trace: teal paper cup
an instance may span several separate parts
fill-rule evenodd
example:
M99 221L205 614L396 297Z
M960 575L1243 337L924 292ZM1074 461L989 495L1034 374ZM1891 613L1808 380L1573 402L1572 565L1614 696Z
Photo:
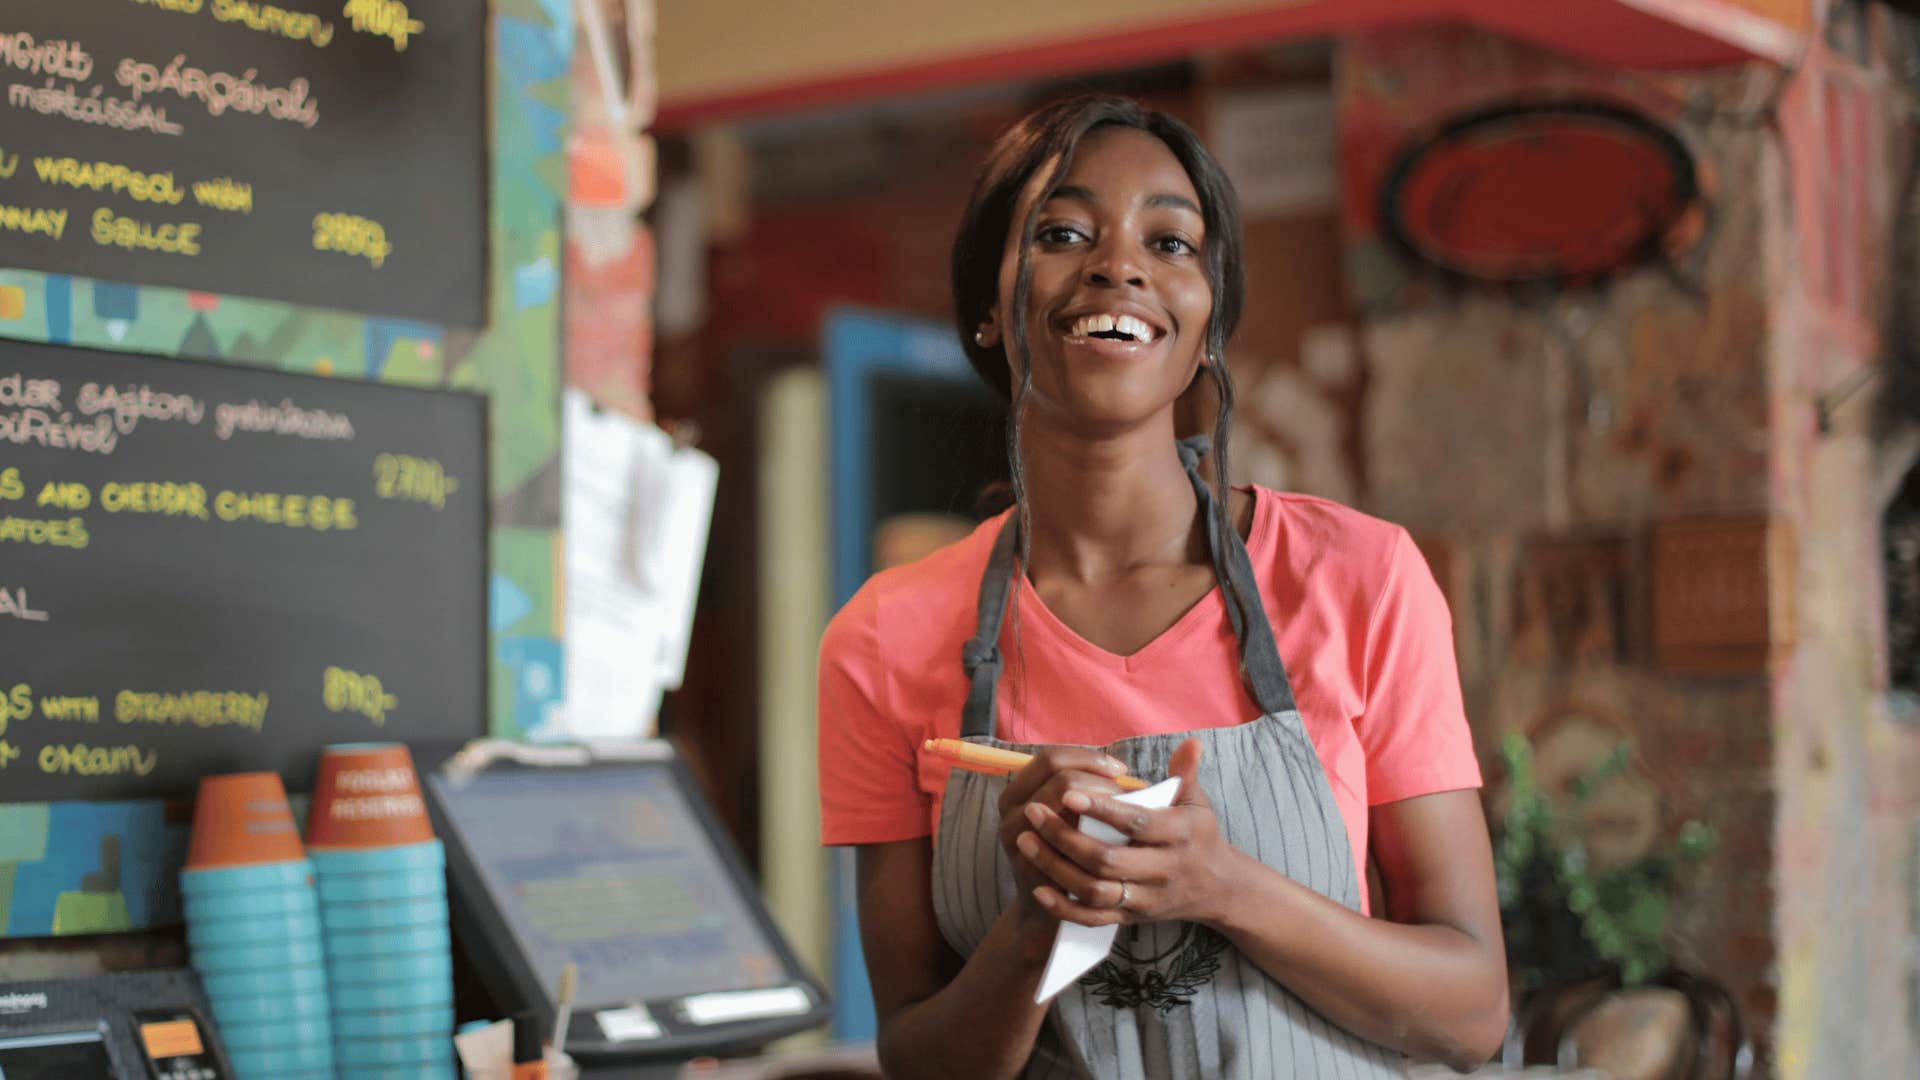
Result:
M181 871L180 880L183 896L189 897L264 889L308 886L312 884L316 868L310 858L289 861L207 869L189 869Z
M280 995L240 996L228 995L208 998L210 1005L222 1024L266 1024L288 1020L325 1019L331 1012L331 1000L325 993L307 991Z
M432 980L451 980L452 964L450 950L400 954L379 953L360 957L335 957L328 965L330 982L336 991L347 986Z
M276 970L245 971L218 973L201 973L201 984L209 996L221 998L248 996L275 996L317 992L325 993L327 989L326 969L320 965Z
M192 968L203 973L219 973L253 971L312 966L324 963L324 948L321 939L310 937L298 940L192 949Z
M358 903L443 897L447 894L445 874L439 870L395 870L383 872L363 873L332 872L319 876L317 882L319 899L325 903Z
M183 910L188 922L206 922L319 913L320 897L311 883L291 886L265 887L252 890L195 894L183 894Z
M450 950L450 931L443 920L440 924L358 931L336 931L325 934L325 946L328 963L333 964L345 959Z
M451 1005L377 1012L344 1012L336 1014L332 1020L332 1029L336 1039L343 1042L351 1039L437 1036L452 1038L454 1011Z
M271 916L201 921L189 919L187 928L189 944L196 949L203 948L217 949L235 946L254 945L293 940L317 940L321 937L323 920L316 912L294 912Z
M380 1065L354 1065L353 1070L353 1080L453 1080L453 1059L436 1059L436 1061L420 1061L411 1065L393 1065L387 1068Z
M229 1049L228 1056L240 1080L251 1080L256 1077L269 1077L284 1073L331 1070L335 1060L332 1044L327 1042L311 1044L291 1044L271 1049Z
M230 1051L249 1050L269 1050L284 1046L295 1046L326 1043L333 1036L328 1018L324 1016L255 1023L236 1023L221 1015L219 1019L221 1039Z
M420 1009L450 1005L452 1001L451 980L436 980L430 982L373 984L332 987L331 996L335 1013L341 1015L352 1012L371 1012Z
M331 903L321 907L320 920L328 932L371 930L448 924L448 905L444 896L425 899L356 904Z
M344 1039L336 1042L335 1059L343 1074L358 1077L361 1066L440 1065L451 1066L454 1054L451 1032L443 1036L420 1036L378 1039Z
M368 874L395 871L442 871L445 865L444 847L439 839L416 844L371 848L309 849L308 856L315 870L319 875L342 874Z

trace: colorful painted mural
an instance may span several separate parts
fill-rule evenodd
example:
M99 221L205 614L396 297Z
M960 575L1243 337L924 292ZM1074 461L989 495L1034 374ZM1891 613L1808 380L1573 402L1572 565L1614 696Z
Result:
M0 268L0 337L162 353L336 377L481 390L491 399L490 679L488 729L512 736L536 728L562 698L558 592L561 361L560 354L561 202L568 182L565 143L573 28L568 0L492 0L492 32L489 320L482 332L199 292L137 286ZM179 921L174 881L185 844L185 814L176 803L144 802L0 804L0 937L24 937L126 930Z

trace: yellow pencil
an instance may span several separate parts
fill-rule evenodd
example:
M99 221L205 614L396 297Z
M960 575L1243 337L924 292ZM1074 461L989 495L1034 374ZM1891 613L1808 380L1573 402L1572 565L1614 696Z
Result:
M1032 760L1033 755L959 740L958 739L926 739L922 746L926 752L948 760L958 767L981 773L1011 773L1019 770ZM1114 778L1121 790L1136 791L1150 786L1147 781L1133 775L1122 775Z

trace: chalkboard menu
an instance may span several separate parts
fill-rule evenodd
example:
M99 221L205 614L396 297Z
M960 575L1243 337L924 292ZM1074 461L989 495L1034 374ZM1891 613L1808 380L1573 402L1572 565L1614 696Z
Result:
M463 326L483 323L486 244L486 1L477 0L25 0L0 7L0 265L302 303Z
M0 340L0 802L189 795L204 772L275 770L295 789L310 787L317 750L330 743L375 740L453 742L485 732L485 400L478 396Z

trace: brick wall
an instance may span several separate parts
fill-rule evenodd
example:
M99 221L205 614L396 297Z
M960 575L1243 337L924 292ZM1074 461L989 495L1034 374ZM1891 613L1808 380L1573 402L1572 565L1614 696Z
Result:
M1911 865L1920 739L1886 719L1877 549L1870 481L1877 447L1866 405L1830 435L1816 429L1814 399L1849 371L1875 362L1872 246L1884 230L1884 161L1867 153L1843 176L1818 154L1875 147L1870 134L1885 112L1872 97L1809 101L1796 83L1783 135L1750 106L1759 74L1662 81L1596 71L1464 30L1367 35L1343 42L1338 79L1350 283L1361 311L1367 393L1357 469L1368 478L1362 506L1416 530L1451 598L1470 711L1483 746L1510 728L1595 756L1619 736L1633 745L1621 813L1651 813L1654 843L1691 817L1713 826L1721 844L1681 893L1670 938L1675 962L1728 984L1758 1035L1758 1076L1916 1076L1908 985L1913 933ZM1379 173L1406 138L1444 115L1495 100L1574 94L1628 102L1671 120L1709 171L1712 211L1704 242L1675 268L1646 269L1585 290L1526 295L1446 290L1389 255L1371 219ZM1665 529L1703 517L1727 517L1793 540L1768 582L1770 631L1792 642L1770 662L1719 675L1677 674L1653 647L1653 550ZM1819 120L1853 116L1861 130L1835 140ZM1832 265L1849 273L1810 281L1806 267ZM1855 310L1840 318L1822 295L1839 296ZM1834 211L1825 198L1865 200Z

